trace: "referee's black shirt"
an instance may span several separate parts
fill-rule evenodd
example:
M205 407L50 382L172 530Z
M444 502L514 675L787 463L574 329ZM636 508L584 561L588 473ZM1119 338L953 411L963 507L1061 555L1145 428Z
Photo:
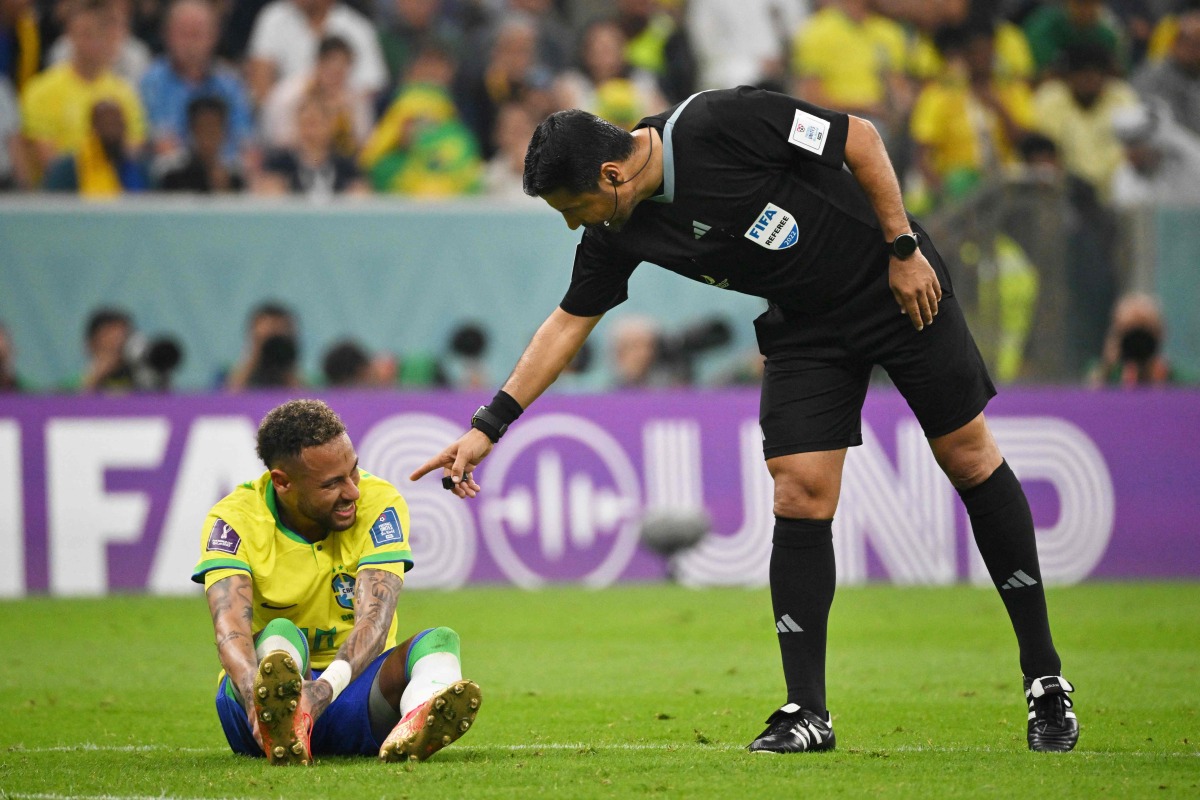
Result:
M788 312L810 314L832 310L888 269L888 257L878 220L858 182L843 166L849 119L846 114L827 110L788 96L747 87L702 92L659 115L644 118L638 126L658 129L663 141L664 180L660 195L639 203L621 231L588 227L578 245L570 286L559 307L578 316L599 316L627 299L628 279L639 263L647 261L699 282L764 298Z

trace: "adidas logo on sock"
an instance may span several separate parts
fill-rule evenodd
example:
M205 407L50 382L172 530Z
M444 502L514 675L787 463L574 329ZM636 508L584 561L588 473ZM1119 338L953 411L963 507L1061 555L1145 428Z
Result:
M1017 570L1000 588L1004 590L1024 588L1028 586L1038 585L1038 581L1034 579L1021 570Z
M693 220L693 230L695 239L698 239L705 235L711 228L710 226L698 221Z
M792 633L803 632L803 630L788 614L784 614L777 622L776 628L779 633Z

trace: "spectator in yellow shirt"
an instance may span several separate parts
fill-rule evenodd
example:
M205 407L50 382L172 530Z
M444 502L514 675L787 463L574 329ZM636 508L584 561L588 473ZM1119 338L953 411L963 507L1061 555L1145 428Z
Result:
M908 23L911 30L908 71L913 78L922 81L937 79L945 70L945 62L933 38L940 29L954 27L975 27L981 24L990 24L994 29L994 74L996 78L1032 81L1035 76L1035 63L1027 37L1019 26L1001 17L999 11L989 4L971 3L964 0L925 4L909 0L915 6L919 6L923 13L913 13L896 19ZM880 7L895 5L899 0L880 1Z
M1124 158L1123 148L1114 131L1113 112L1138 104L1138 96L1126 81L1112 76L1112 55L1103 44L1078 44L1064 50L1064 77L1045 81L1035 93L1035 107L1039 129L1057 145L1065 170L1090 182L1104 202L1109 200L1112 178Z
M889 130L894 130L910 109L912 94L905 72L907 46L905 32L898 23L874 13L870 0L831 0L824 8L812 15L795 37L793 44L794 68L797 74L796 95L816 105L832 108L873 120L886 140Z
M48 69L31 80L22 94L21 109L24 136L32 143L37 166L41 172L57 157L78 152L89 136L92 109L101 101L112 101L119 106L126 120L128 141L139 148L146 138L144 114L136 89L111 71L110 66L120 39L120 22L111 5L103 0L76 0L69 13L67 34L73 46L71 60Z
M454 61L449 52L437 44L425 44L410 66L404 84L368 139L359 156L359 161L376 191L426 197L439 197L478 193L482 188L483 164L478 143L460 118L448 88L454 73Z
M969 191L983 178L1018 160L1016 144L1035 124L1032 93L1026 81L999 78L995 72L995 34L991 25L981 22L965 27L943 29L937 33L936 43L947 64L942 77L927 84L918 96L910 122L911 135L917 147L917 159L923 178L935 199L954 199Z

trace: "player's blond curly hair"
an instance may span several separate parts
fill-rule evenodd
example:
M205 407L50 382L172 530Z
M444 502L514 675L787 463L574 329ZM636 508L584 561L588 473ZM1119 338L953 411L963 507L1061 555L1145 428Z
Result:
M297 457L304 448L322 445L345 433L346 429L340 417L323 401L312 399L301 399L290 401L274 408L263 419L257 434L257 453L268 469L273 469L283 461Z

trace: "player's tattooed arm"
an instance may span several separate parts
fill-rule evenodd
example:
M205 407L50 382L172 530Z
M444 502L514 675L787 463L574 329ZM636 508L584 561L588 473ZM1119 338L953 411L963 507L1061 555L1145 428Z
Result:
M253 687L257 669L257 659L254 647L251 624L253 616L253 591L250 576L242 574L236 574L214 583L206 592L213 623L219 658L244 704L248 703L253 696Z
M335 658L350 663L352 678L357 677L383 651L395 612L402 581L398 575L376 569L363 569L357 575L355 587L355 625ZM305 683L305 690L314 718L320 715L332 700L332 689L329 683L319 680Z
M376 569L363 569L357 574L355 590L355 621L353 629L339 652L338 657L350 663L355 675L359 674L383 651L387 635L394 617L402 581L400 577L392 573Z

